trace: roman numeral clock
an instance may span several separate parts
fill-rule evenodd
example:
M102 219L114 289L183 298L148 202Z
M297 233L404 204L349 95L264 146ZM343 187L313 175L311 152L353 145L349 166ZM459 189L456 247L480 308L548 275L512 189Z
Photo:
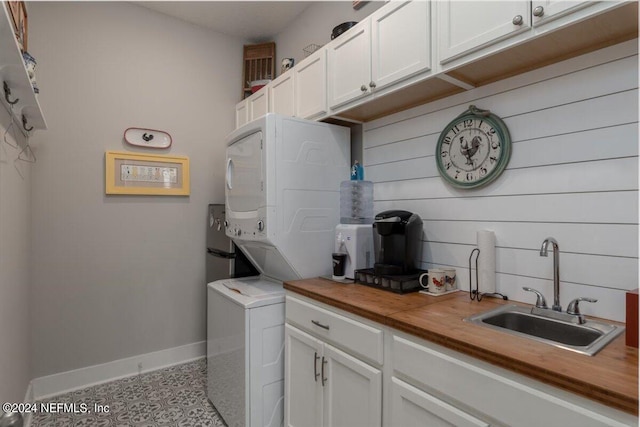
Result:
M511 140L507 127L499 117L487 110L482 110L471 104L468 109L449 123L442 132L439 138L436 149L436 160L438 169L444 180L456 188L469 189L481 187L495 180L504 170L509 160L511 152Z

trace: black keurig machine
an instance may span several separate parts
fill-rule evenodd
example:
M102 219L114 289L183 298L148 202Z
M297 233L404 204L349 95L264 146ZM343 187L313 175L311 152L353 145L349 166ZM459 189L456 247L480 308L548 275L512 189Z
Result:
M374 221L374 246L376 261L374 265L374 275L379 276L394 276L412 274L416 273L420 262L421 248L421 238L423 227L423 222L417 214L402 210L388 210L376 215Z

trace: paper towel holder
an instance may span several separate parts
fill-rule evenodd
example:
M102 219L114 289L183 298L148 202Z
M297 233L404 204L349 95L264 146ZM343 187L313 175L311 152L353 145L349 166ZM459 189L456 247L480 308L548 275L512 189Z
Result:
M479 292L478 260L480 253L480 248L474 248L471 252L469 259L469 295L471 300L476 300L479 302L486 296L496 298L501 298L504 300L508 300L507 296L500 293L483 293ZM473 289L472 274L472 260L474 253L476 254L475 263L476 280L475 281L475 289Z

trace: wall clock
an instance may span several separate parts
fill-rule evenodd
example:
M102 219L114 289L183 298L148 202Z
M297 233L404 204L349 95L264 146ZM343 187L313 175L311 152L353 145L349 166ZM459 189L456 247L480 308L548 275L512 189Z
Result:
M496 179L504 170L509 160L511 152L511 140L507 127L499 117L487 110L481 110L471 104L468 109L449 123L442 132L439 138L436 149L436 159L438 170L445 181L457 188L468 189L481 187Z

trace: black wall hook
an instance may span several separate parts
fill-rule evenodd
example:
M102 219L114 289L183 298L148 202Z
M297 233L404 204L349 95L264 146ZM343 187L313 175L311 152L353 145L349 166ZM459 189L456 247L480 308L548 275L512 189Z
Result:
M18 98L13 101L12 102L9 98L11 95L11 90L8 85L6 81L4 81L3 84L3 86L5 94L5 99L8 104L13 105L19 102L19 98Z
M28 128L27 127L27 120L25 116L23 114L22 117L22 124L25 131L29 132L35 128L32 126Z

